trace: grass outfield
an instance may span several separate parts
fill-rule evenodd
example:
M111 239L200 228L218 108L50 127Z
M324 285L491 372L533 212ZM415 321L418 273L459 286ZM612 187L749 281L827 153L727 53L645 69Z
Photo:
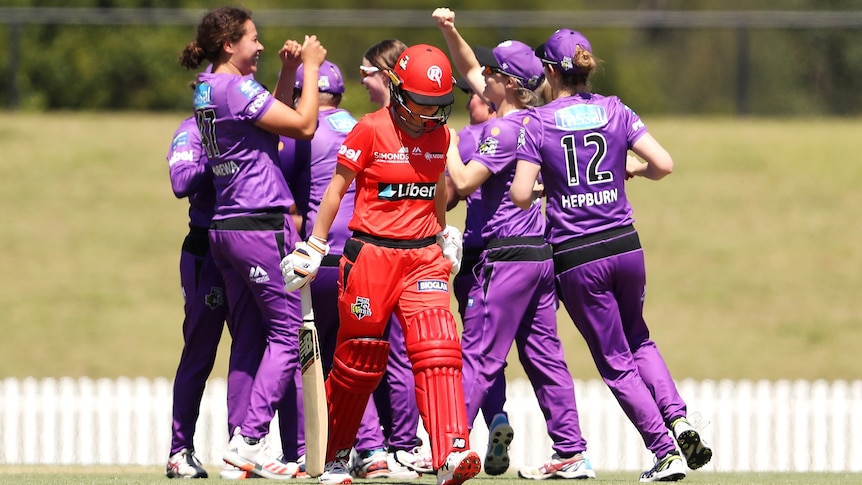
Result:
M28 467L0 467L0 480L6 485L104 485L121 483L125 485L163 485L171 482L162 474L162 470L154 467L42 467L30 466ZM710 485L761 485L832 485L858 483L862 480L862 474L834 473L715 473L692 472L680 483ZM583 483L600 483L610 485L626 485L637 482L638 472L624 472L604 473L599 470L597 479ZM470 484L523 485L530 482L519 478L512 472L503 476L493 477L482 474L466 483ZM386 479L378 480L368 479L356 480L355 483L366 484L394 484L399 483L421 485L436 484L435 477L426 475L419 479L407 482L399 482ZM290 480L290 484L317 484L315 479ZM218 477L218 470L211 467L209 471L212 477Z
M648 262L646 317L676 379L858 379L862 374L857 344L862 340L862 244L862 198L859 194L862 172L856 139L862 128L861 119L786 120L728 119L647 119L647 126L675 157L676 171L662 182L635 179L627 186ZM60 377L173 376L181 348L182 298L179 289L178 258L187 223L187 203L172 196L164 157L180 114L2 114L0 125L2 231L0 235L0 331L0 376ZM598 377L580 336L563 312L559 325L572 375L583 380ZM224 338L216 373L224 376L228 344ZM524 375L513 355L509 377ZM461 225L464 215L459 207L449 219Z

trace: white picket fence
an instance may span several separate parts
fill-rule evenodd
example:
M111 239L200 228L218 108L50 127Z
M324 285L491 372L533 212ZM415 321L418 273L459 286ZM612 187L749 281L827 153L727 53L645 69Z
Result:
M706 471L811 471L862 472L862 381L704 381L684 380L677 384L688 404L690 415L700 423L716 454ZM162 465L166 459L170 442L171 414L171 382L167 379L22 379L8 378L0 382L0 464L103 464ZM582 430L588 442L590 458L596 470L641 470L651 465L651 456L602 381L575 381ZM506 409L516 434L510 450L513 468L544 461L553 453L544 422L534 394L527 380L509 381ZM224 379L213 379L206 388L195 445L205 464L219 464L227 441ZM480 417L471 436L472 447L483 455L488 432ZM274 447L278 449L278 437L273 433Z

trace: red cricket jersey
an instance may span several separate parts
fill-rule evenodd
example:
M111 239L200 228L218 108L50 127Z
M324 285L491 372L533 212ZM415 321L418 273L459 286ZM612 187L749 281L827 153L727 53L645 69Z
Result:
M404 240L418 239L436 235L442 229L439 225L434 203L439 178L444 169L450 134L443 126L430 133L414 138L402 130L391 117L389 108L383 108L363 117L347 136L338 153L338 163L356 172L356 190L354 214L348 226L352 231L360 231L380 237Z

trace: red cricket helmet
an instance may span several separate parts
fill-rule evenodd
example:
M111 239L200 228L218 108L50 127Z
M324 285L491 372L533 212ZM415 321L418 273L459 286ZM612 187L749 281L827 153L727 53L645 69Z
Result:
M393 80L415 103L422 105L446 106L454 103L453 86L454 82L451 65L445 54L439 49L430 45L420 44L409 47L401 54L392 70Z
M428 106L436 106L440 108L435 116L421 116L425 120L423 131L430 131L445 123L451 113L451 106L454 102L453 86L454 82L451 65L445 54L439 49L433 46L424 44L419 44L407 48L399 57L393 69L387 72L391 78L390 87L391 99L403 109L410 112L405 103L405 95L416 104Z

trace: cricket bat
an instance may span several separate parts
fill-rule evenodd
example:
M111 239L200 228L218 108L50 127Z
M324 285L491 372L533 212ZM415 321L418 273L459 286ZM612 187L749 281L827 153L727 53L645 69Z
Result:
M301 301L303 320L299 333L299 348L303 390L304 417L306 448L306 472L312 477L320 476L324 470L328 433L328 410L325 391L318 333L315 325L310 286L307 284L301 288Z

